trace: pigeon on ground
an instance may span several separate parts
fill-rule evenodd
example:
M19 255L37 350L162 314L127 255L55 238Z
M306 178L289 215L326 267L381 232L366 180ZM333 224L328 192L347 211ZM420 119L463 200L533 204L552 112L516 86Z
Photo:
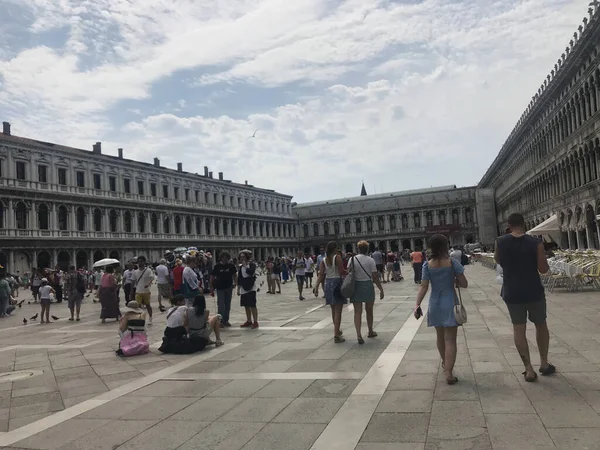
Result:
M16 305L20 308L21 308L23 304L25 301L26 300L23 300Z
M38 313L35 314L35 315L30 318L30 320L37 320L38 316Z
M59 318L53 315L52 314L51 318L56 321L60 319Z
M23 318L23 324L25 324L25 326L28 322L26 318Z

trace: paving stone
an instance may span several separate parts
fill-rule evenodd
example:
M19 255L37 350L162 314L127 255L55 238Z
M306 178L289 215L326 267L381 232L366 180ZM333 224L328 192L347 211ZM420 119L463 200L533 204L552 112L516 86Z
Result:
M43 403L37 403L29 405L21 406L14 406L10 408L10 419L18 418L48 412L54 412L59 411L64 409L64 405L61 399L56 401L49 402Z
M207 396L214 397L237 397L246 398L251 396L264 387L269 384L270 380L262 380L234 380L211 392Z
M204 422L213 422L244 401L244 398L227 397L217 398L210 398L206 397L196 401L169 418L172 420L180 420Z
M492 390L484 389L479 389L479 396L484 413L521 413L536 413L529 399L522 390L518 390L496 389Z
M194 402L194 398L170 397L157 397L127 414L127 416L139 420L163 420L182 410Z
M494 450L512 450L524 448L530 450L554 449L556 448L548 433L537 415L533 414L486 414L485 417L492 446Z
M301 397L320 398L324 397L327 398L347 398L357 386L360 380L352 380L336 379L334 380L315 380L301 395Z
M425 361L402 361L397 370L395 374L437 374L440 366L440 360L427 360Z
M215 422L190 439L177 450L239 450L259 432L267 423L237 422Z
M330 368L338 361L331 359L315 359L311 360L307 359L299 362L290 368L287 372L325 372L330 371Z
M95 384L85 386L68 388L60 391L62 396L63 400L66 399L86 395L95 394L99 394L108 390L104 384L95 383Z
M100 427L109 422L107 420L99 419L71 419L70 421L62 423L16 443L15 446L18 447L36 449L51 449L57 447L57 441L65 444L75 440Z
M354 450L425 450L425 444L421 443L407 443L395 442L393 443L369 443L363 444L359 443Z
M559 450L590 450L598 448L598 444L600 441L600 428L548 428L547 430Z
M425 446L425 450L444 450L448 449L455 450L492 450L492 446L486 429L474 427L462 427L458 428L452 427L430 427L428 432L427 441Z
M433 392L429 391L391 391L385 392L375 412L382 413L411 412L430 412L432 407L433 397Z
M600 415L595 411L581 398L575 398L571 399L563 398L557 398L550 400L532 400L533 405L543 423L546 428L565 427L600 427Z
M433 391L436 385L437 373L423 374L400 374L396 373L392 378L388 386L387 390L407 390L411 391L416 390L429 390Z
M301 395L313 382L313 380L273 380L267 385L252 396L257 397L294 398Z
M92 409L77 417L84 418L114 419L119 418L137 418L131 415L131 412L136 410L153 401L157 397L148 397L132 396L131 394L128 396L119 398L106 403L98 407Z
M129 419L127 420L120 420L112 421L63 446L58 447L58 450L111 450L131 439L155 425L156 421L133 420Z
M256 360L238 360L240 361L235 361L229 364L219 368L214 371L217 373L242 373L249 372L265 363L264 361Z
M186 442L204 428L210 423L169 420L165 420L139 434L118 448L120 450L174 450Z
M245 400L225 414L218 420L228 422L269 422L273 419L292 402L293 398L266 398L252 397ZM296 423L301 421L292 421Z
M403 442L414 443L425 442L430 415L425 413L375 413L371 418L363 435L360 442L364 443L379 442Z
M325 424L302 424L280 423L270 423L263 427L243 448L243 450L280 450L285 448L287 450L308 450L314 442L325 428ZM293 435L293 439L289 438Z
M28 424L44 418L52 414L52 412L44 412L46 413L36 414L32 415L23 417L10 419L9 424L9 431L19 428Z
M485 421L480 402L476 401L434 401L431 413L431 421L429 425L439 427L485 427Z
M345 401L345 399L337 398L308 398L303 397L293 400L277 417L273 418L273 422L290 423L320 423L327 424L338 411Z

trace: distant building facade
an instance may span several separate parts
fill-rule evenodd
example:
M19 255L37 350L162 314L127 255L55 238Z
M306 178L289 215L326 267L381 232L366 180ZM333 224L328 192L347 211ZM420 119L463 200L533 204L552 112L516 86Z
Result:
M560 245L570 249L600 248L600 20L600 14L597 6L589 9L584 21L519 120L497 157L479 183L478 188L494 192L497 234L506 229L508 216L514 212L524 213L529 229L556 215Z
M478 241L475 188L471 187L460 188L449 186L373 195L367 195L363 185L361 196L295 205L294 212L298 219L301 246L313 253L318 253L319 247L335 239L344 251L356 251L356 243L362 239L369 241L372 249L379 248L383 250L400 251L404 249L421 249L426 247L429 237L439 233L446 235L454 246Z
M292 210L291 196L224 179L221 172L215 179L206 167L203 175L184 172L181 162L175 170L162 167L158 158L151 164L125 159L121 148L116 157L102 154L101 143L96 143L89 151L13 136L9 124L5 122L0 137L0 263L11 271L23 273L33 267L67 266L71 264L90 268L94 261L110 256L125 261L142 254L152 261L158 261L166 250L182 246L194 246L215 251L228 250L234 252L250 247L261 260L270 255L292 254L298 246L297 221Z

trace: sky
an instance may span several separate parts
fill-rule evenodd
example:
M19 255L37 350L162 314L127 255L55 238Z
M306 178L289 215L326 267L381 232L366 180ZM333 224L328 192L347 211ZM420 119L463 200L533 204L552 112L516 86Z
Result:
M294 196L298 203L359 195L363 179L369 194L453 184L460 186L477 185L515 124L587 14L588 1L571 0L0 0L0 120L12 122L12 134L91 150L94 142L101 141L103 153L116 155L118 147L124 148L125 157L150 162L157 156L163 166L174 168L181 161L185 171L202 173L205 165L235 182L248 183Z

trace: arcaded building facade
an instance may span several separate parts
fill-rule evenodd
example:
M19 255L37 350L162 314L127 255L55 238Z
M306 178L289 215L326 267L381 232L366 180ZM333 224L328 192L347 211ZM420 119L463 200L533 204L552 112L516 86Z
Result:
M121 148L116 156L102 154L101 143L95 143L89 151L13 136L9 125L5 121L0 139L0 263L11 271L23 273L33 267L67 266L88 267L101 258L112 257L125 261L142 254L152 261L158 261L166 250L182 246L190 246L217 251L227 250L235 252L250 247L261 260L269 255L294 253L298 241L297 221L293 214L290 196L225 179L221 172L215 178L206 166L202 175L185 172L181 162L176 170L163 167L157 159L151 164L126 159Z
M451 244L460 245L478 241L475 188L471 187L442 186L432 188L346 198L296 205L294 210L299 222L301 246L312 253L318 253L319 247L335 239L344 251L356 251L356 243L362 239L369 241L372 250L376 248L389 251L400 251L404 249L421 249L425 247L430 236L440 233L448 237Z
M505 229L508 215L514 212L523 212L530 229L556 214L560 246L571 249L600 248L600 13L596 7L588 9L588 15L575 33L549 75L545 79L505 143L496 159L482 179L478 187L485 190L494 190L498 233Z

